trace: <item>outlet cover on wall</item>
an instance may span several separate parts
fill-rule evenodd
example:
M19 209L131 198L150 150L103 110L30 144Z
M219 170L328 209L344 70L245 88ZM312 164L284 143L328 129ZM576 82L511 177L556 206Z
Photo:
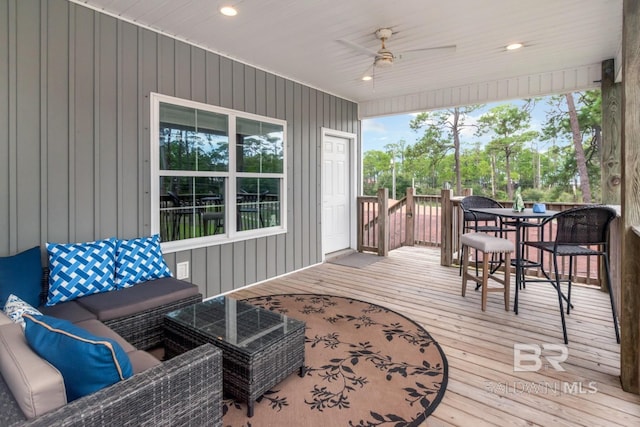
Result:
M176 264L176 278L180 280L183 280L189 278L189 263L190 262L186 261L185 262L181 262Z

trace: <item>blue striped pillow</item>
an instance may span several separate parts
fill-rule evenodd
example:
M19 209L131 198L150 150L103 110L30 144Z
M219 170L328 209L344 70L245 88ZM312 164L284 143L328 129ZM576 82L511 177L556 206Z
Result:
M116 238L111 238L92 242L67 244L53 243L47 243L50 270L48 299L45 305L52 306L61 302L73 300L83 296L115 289L114 277L115 273L115 258Z
M171 277L172 274L165 262L163 258L160 244L159 235L156 234L150 237L145 237L126 240L118 240L116 250L115 284L118 289L129 287L150 280L166 277Z

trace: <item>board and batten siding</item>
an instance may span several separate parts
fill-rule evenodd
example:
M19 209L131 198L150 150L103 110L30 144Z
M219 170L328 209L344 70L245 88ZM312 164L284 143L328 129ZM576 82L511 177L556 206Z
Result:
M0 0L0 185L0 256L7 256L34 246L52 242L81 242L114 236L126 238L150 235L150 128L150 92L155 92L287 121L287 233L278 235L165 254L166 262L174 272L176 262L190 261L190 281L199 285L204 296L211 296L321 262L321 127L359 134L356 104L93 10L62 0Z

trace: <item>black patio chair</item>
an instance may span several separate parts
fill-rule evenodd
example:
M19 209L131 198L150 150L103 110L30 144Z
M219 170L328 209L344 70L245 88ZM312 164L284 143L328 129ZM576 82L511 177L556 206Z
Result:
M191 234L189 230L193 216L196 216L194 224L200 224L201 208L190 205L182 201L182 200L177 194L172 191L167 191L172 208L171 213L173 223L172 240L178 240L189 237ZM181 222L186 226L182 228L185 232L185 236L181 236ZM198 237L194 235L193 237Z
M479 232L491 234L498 237L503 237L506 233L515 231L515 229L507 224L503 223L500 218L494 215L473 212L469 209L478 208L504 208L502 204L491 198L483 196L465 196L459 204L463 212L463 223L462 234L469 232ZM492 268L491 273L495 272L502 262L501 256L498 260L492 259L491 264ZM476 250L474 255L475 261L476 275L478 275L479 264L478 261L478 251ZM462 273L462 248L460 248L460 276ZM476 289L480 288L477 285Z
M242 190L237 194L238 198L237 207L238 214L237 229L238 231L255 229L264 227L264 219L262 213L262 203L265 197L269 192L267 189L259 193L250 193Z
M542 225L552 221L556 221L556 238L552 241L529 241L524 244L552 255L555 276L553 280L544 269L544 265L540 262L540 269L549 282L553 284L558 294L558 300L562 323L564 342L568 344L565 316L563 305L563 299L567 300L567 314L570 314L572 274L574 258L580 256L597 256L603 258L617 342L620 343L620 337L611 282L608 247L608 234L610 223L618 215L614 209L604 206L589 206L575 208L561 212L545 220ZM558 266L558 257L569 257L569 271L567 279L561 279ZM562 292L561 286L562 282L568 282L566 298Z

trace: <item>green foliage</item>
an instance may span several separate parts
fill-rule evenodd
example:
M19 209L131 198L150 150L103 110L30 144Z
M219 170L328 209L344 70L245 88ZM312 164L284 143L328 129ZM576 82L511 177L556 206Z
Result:
M546 194L545 192L538 189L530 188L523 188L522 192L522 196L525 201L528 201L535 202L548 200L546 198Z
M576 185L577 168L564 95L528 100L524 105L506 104L491 109L479 118L477 136L488 135L491 141L484 145L466 133L460 135L459 163L461 187L472 188L475 195L486 195L501 200L512 200L507 191L507 180L520 184L525 201L553 201L576 202L581 200L580 188ZM408 145L402 140L386 146L384 151L366 151L363 158L363 193L373 195L380 187L392 188L391 159L395 155L397 197L403 197L406 188L415 179L416 194L438 194L445 181L456 185L456 166L454 136L451 126L452 109L439 111L419 114L410 123L411 128L422 135L414 145ZM601 100L599 90L575 94L577 113L579 119L593 200L599 200L600 188L600 169L597 133L600 125L600 110ZM554 103L558 108L553 109L542 125L542 132L538 133L530 128L530 111L533 104L542 102ZM492 194L492 179L495 179L495 193ZM492 172L492 156L495 160L495 168Z

